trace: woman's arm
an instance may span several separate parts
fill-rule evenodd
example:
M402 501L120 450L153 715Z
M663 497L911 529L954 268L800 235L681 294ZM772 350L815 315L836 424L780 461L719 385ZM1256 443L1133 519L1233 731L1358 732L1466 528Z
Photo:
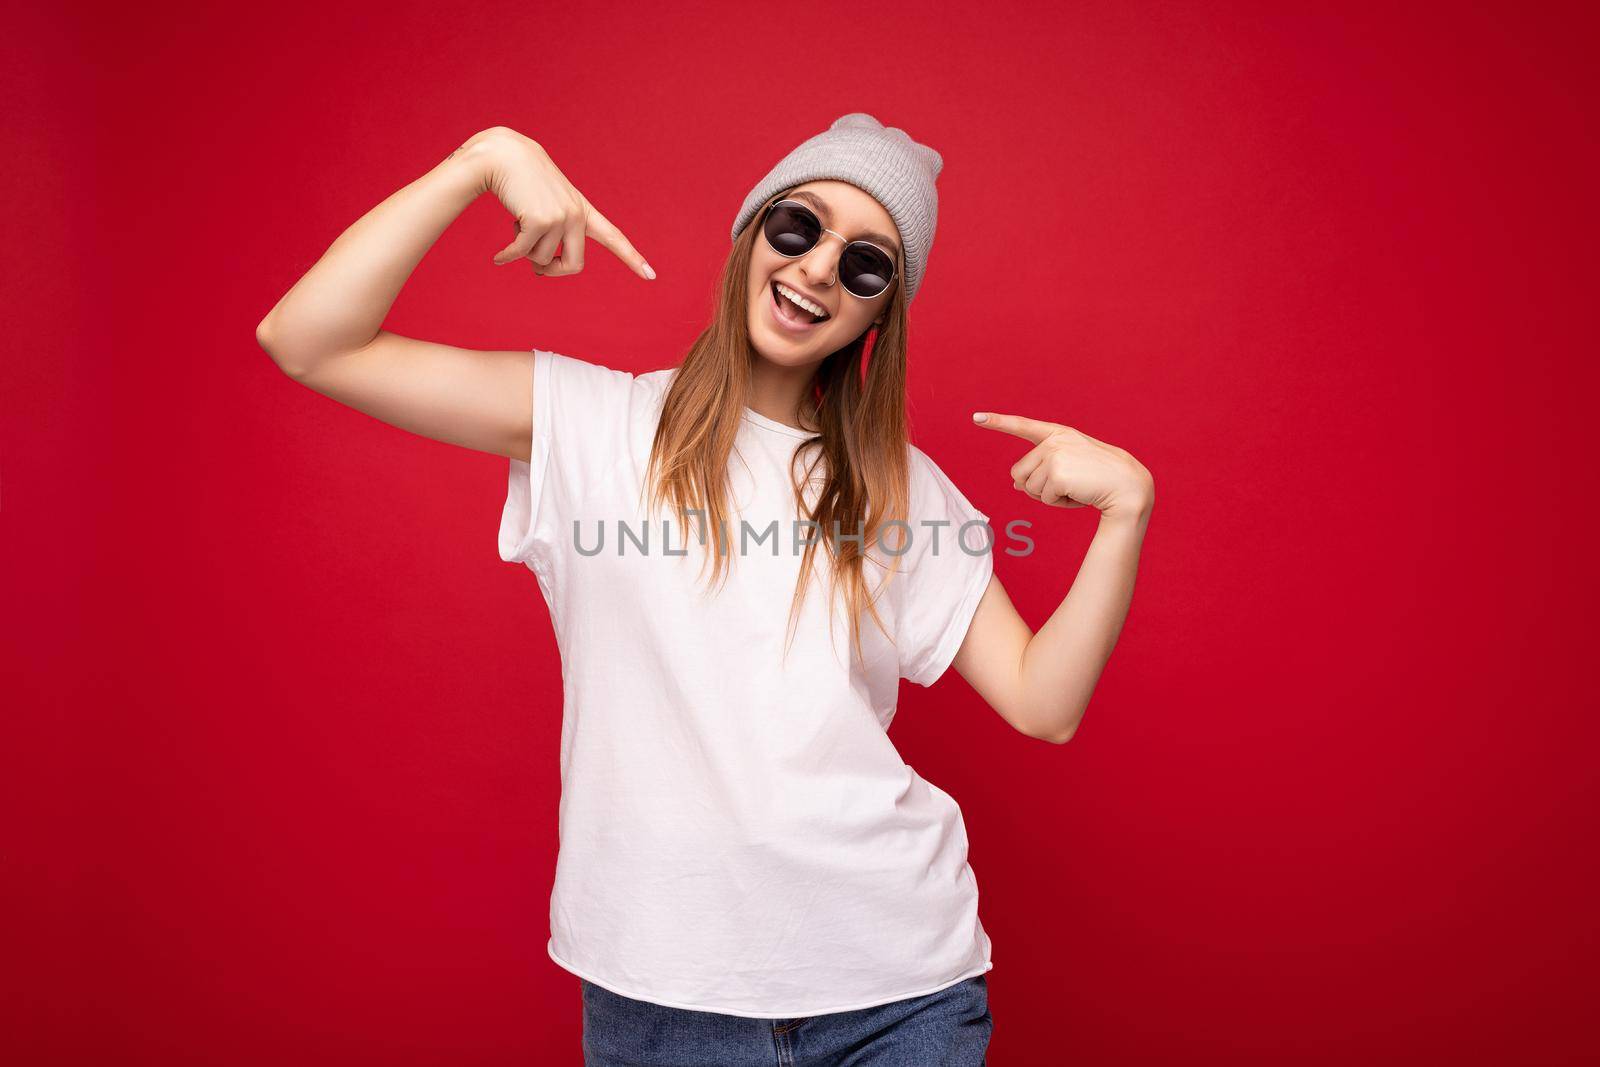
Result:
M1154 482L1148 470L1128 453L1062 425L988 412L983 424L1033 441L1036 446L1011 469L1015 487L1044 504L1072 508L1090 505L1100 509L1099 526L1068 594L1041 629L1034 634L1016 610L998 578L992 579L952 665L1016 730L1060 744L1072 739L1121 631L1131 603L1140 552L1154 502Z
M376 338L399 292L429 248L470 203L485 191L489 171L486 157L497 148L497 131L487 130L473 136L439 164L374 207L342 233L311 268L278 301L257 327L257 338L278 365L289 375L302 380L327 361L363 348Z
M641 254L567 181L539 144L503 126L478 133L427 173L384 200L346 230L257 326L256 339L284 372L311 389L390 424L426 437L526 461L531 434L531 351L478 351L404 337L381 329L394 300L424 254L458 215L484 191L493 192L514 216L519 235L494 257L497 264L528 258L538 274L554 277L582 271L585 237L593 237L645 277L654 276Z

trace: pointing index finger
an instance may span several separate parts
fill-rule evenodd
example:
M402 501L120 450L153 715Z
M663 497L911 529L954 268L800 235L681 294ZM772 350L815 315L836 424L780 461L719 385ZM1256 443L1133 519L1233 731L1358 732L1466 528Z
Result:
M656 274L643 257L613 223L590 205L587 231L595 240L614 254L638 274L647 279L654 279Z
M1061 428L1057 424L1016 415L990 412L978 412L973 415L974 422L985 427L1012 434L1037 445L1053 432Z

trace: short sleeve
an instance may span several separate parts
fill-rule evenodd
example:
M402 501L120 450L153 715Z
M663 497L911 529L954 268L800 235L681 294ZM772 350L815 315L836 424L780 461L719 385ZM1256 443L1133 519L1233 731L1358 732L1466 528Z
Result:
M901 677L929 687L946 671L961 645L992 575L994 535L988 524L988 516L975 508L929 456L910 445L910 546L900 559L900 570L889 587L896 610L895 625Z
M498 550L502 561L525 564L536 571L548 565L568 517L623 456L629 444L629 429L638 395L635 375L553 352L535 350L530 385L532 392L530 460L509 459L507 491L498 532Z

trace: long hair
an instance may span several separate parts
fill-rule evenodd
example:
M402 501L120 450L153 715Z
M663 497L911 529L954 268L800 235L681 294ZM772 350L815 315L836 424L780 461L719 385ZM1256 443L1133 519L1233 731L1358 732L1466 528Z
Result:
M829 602L842 595L847 606L852 646L860 659L861 618L864 612L887 634L874 603L887 585L872 586L865 572L866 565L883 566L866 551L880 543L886 522L905 522L909 504L909 453L905 413L906 315L902 258L882 327L873 327L820 362L809 394L819 435L799 443L789 465L799 515L814 522L819 536L808 538L790 607L789 641L814 567L817 545L822 544L832 559ZM685 529L690 508L700 510L714 584L726 579L731 554L724 540L728 515L728 463L747 401L754 351L748 330L749 272L752 249L768 208L788 193L772 196L738 237L724 265L712 321L693 342L667 390L645 478L651 513L660 501L669 501ZM815 486L819 463L824 475L812 505L806 487ZM898 541L890 556L897 562L906 545ZM795 474L796 461L808 458L803 477ZM896 568L893 563L883 569L887 580Z

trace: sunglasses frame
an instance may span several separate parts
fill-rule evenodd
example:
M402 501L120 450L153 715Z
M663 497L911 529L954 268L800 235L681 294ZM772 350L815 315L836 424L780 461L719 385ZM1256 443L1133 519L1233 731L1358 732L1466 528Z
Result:
M822 225L821 220L812 208L800 201L784 198L769 204L763 213L760 222L761 232L769 248L782 257L792 259L802 258L821 245L824 236L819 236L816 242L804 252L792 255L783 252L774 246L765 228L772 212L780 205L789 204L803 211L813 219L823 235L832 235L843 241L845 250L854 244L861 244L874 249L885 255L890 262L891 274L883 289L869 296L857 295L840 281L840 288L853 297L864 300L876 299L888 291L899 277L899 267L897 258L889 249L870 241L862 240L850 241L841 234Z

